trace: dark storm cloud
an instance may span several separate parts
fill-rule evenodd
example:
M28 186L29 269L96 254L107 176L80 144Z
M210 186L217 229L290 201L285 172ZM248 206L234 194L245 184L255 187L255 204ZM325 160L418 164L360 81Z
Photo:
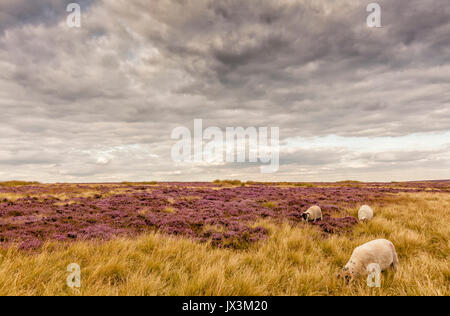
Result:
M380 0L383 28L371 29L366 26L366 6L370 1L322 1L296 0L214 1L139 0L125 1L5 0L0 3L0 133L0 165L17 165L16 175L56 180L148 178L198 180L204 175L215 178L235 172L241 176L252 177L259 166L175 166L170 157L171 130L179 125L191 128L194 118L203 118L205 126L278 126L283 138L337 135L344 137L402 137L419 133L436 133L436 139L442 139L450 126L450 8L447 0ZM383 154L372 149L367 141L365 150L356 153L339 143L318 148L286 148L282 150L280 177L309 176L324 180L340 177L337 170L362 175L396 165L399 177L406 174L401 166L410 165L409 155L423 158L414 160L414 166L439 174L449 153L440 140L434 149L405 148ZM82 9L82 28L72 30L64 24L67 14L65 10L68 2L78 2ZM33 163L48 167L39 170L23 167ZM5 170L0 177L10 177Z
M328 165L337 164L341 162L343 156L349 153L344 149L337 148L335 149L327 148L329 149L309 149L297 150L294 152L283 152L280 160L280 164L284 166L289 165L308 167L322 165Z

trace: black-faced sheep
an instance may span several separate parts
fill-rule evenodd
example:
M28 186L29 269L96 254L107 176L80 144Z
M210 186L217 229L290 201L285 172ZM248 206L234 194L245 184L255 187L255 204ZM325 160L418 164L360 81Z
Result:
M302 215L303 220L310 222L309 221L323 220L323 217L321 209L319 206L316 205L311 207L306 211Z

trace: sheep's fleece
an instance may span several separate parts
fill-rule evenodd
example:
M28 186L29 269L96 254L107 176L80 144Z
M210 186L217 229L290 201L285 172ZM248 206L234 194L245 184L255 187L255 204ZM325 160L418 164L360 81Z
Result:
M382 271L386 270L387 268L392 267L396 270L398 263L398 257L394 245L389 241L385 239L379 239L367 243L355 248L351 257L347 264L345 266L342 272L348 275L352 278L362 274L366 271L369 264L375 263L379 265Z
M371 207L367 205L363 205L360 209L358 213L358 217L360 221L368 221L372 219L374 214L372 209Z
M320 207L316 205L311 207L302 215L304 220L309 221L311 221L322 220L323 218L322 212Z

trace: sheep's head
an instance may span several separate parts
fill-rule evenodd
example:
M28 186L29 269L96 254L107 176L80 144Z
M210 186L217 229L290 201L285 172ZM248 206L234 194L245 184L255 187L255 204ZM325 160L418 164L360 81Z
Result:
M307 221L309 217L309 213L306 212L301 215L304 221Z
M341 279L345 280L346 283L349 284L353 281L354 277L354 275L351 269L347 267L344 267L340 273L338 274L338 278Z

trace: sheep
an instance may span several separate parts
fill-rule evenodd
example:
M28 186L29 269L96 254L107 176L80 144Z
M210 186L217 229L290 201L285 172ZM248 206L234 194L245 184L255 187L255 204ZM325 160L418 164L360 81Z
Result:
M339 274L338 278L344 278L348 283L352 283L353 279L363 274L368 268L370 264L378 264L382 272L390 267L396 272L399 263L397 254L393 243L385 239L378 239L364 244L354 249L353 253L350 259Z
M302 214L302 217L304 221L310 221L323 220L323 217L321 209L319 206L315 205L315 206L310 207L307 211Z
M367 205L363 205L359 210L358 215L359 220L365 222L370 221L373 217L373 211L371 207Z

